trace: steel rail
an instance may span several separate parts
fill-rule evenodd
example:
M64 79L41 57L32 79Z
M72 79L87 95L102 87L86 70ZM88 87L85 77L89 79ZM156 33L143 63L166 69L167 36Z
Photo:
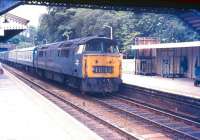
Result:
M55 93L49 90L37 83L32 80L28 79L28 78L21 75L15 72L12 73L21 79L33 84L35 86L38 88L39 88L55 97L69 105L83 113L98 121L119 133L129 139L143 139L141 136L134 134L123 129L116 125L112 124L108 121L104 120L99 117L76 105L71 102L66 100ZM134 118L139 119L146 123L151 124L154 126L174 135L174 133L178 136L179 136L183 138L184 135L184 138L189 139L197 140L200 138L196 137L195 137L187 133L185 133L176 129L174 129L168 126L157 122L147 118L143 116L136 113L129 112L120 108L113 106L106 102L106 100L104 101L97 98L90 98L92 99L107 107L112 109L121 113L129 115L129 116ZM153 111L156 111L160 113L164 113L163 112L156 109L152 108L151 107L142 105L138 103L133 103L133 101L125 99L123 99L119 97L112 97L113 99L122 100L132 104L134 104L143 108L150 109ZM166 115L170 115L168 114L163 114ZM171 118L173 116L172 114ZM182 118L177 118L180 119ZM184 121L186 121L185 119ZM191 121L190 123L192 123Z
M161 123L159 123L153 120L147 118L141 115L140 115L137 113L130 112L120 108L121 107L117 107L108 103L107 102L100 99L100 100L96 98L93 98L93 99L110 108L117 110L122 113L126 114L137 119L139 119L146 122L151 124L155 126L155 127L162 128L163 130L174 134L175 133L180 136L185 136L187 138L195 140L200 140L200 138L193 136L187 133L185 133L183 132L168 126ZM159 113L161 113L160 111Z
M35 86L35 87L40 89L51 95L55 97L61 101L69 105L82 113L83 113L92 118L103 124L108 127L120 134L124 136L128 139L142 140L143 138L139 136L129 132L117 126L112 124L105 120L104 120L97 116L76 105L69 101L68 101L56 94L35 82L34 81L27 78L12 70L6 66L6 68L9 72L13 74L23 81L24 81L30 84L31 82L31 86ZM5 65L4 66L5 68Z

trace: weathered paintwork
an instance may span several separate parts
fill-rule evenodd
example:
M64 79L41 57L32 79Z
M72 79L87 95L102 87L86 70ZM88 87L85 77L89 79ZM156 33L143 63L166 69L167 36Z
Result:
M83 75L83 77L94 78L115 78L120 77L121 73L121 60L119 55L112 55L105 54L101 55L84 55L83 60L85 65L83 65L83 72L86 72ZM112 72L107 72L109 73L103 72L94 72L94 67L96 67L97 66L107 66L112 68Z
M121 57L118 51L116 51L115 42L109 38L93 36L94 37L90 37L82 38L49 44L47 44L35 47L23 49L18 49L3 53L0 54L0 59L10 62L13 64L19 65L22 67L36 71L39 75L43 76L49 79L55 80L62 83L66 83L71 86L78 88L84 91L99 92L114 92L118 90L119 85L121 82L120 78L121 76Z

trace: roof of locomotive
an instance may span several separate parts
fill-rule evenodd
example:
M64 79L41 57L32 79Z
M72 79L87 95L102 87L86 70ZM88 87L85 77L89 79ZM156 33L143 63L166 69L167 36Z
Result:
M65 41L58 42L47 44L42 45L38 46L38 48L45 49L49 48L50 46L50 48L65 47L72 47L74 45L84 44L92 40L100 39L109 40L114 42L114 41L107 37L91 36L90 37L86 37L74 39Z
M68 42L74 44L83 44L88 42L92 40L99 39L103 39L113 41L111 39L107 37L94 36L91 36L87 37L79 38L67 41L66 44Z

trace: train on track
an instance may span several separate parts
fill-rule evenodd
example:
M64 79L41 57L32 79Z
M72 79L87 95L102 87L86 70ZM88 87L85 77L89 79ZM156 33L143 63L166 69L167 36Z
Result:
M87 37L70 40L48 44L41 45L28 48L18 49L2 52L0 54L0 60L4 63L24 69L30 72L35 72L39 75L48 79L51 79L61 83L63 83L71 87L77 88L84 92L107 93L117 92L121 83L121 69L122 57L120 54L116 45L116 42L106 37L94 36L90 36L92 37Z

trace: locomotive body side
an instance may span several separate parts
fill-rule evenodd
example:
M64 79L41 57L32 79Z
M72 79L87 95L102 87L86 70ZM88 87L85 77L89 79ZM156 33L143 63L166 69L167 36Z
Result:
M118 50L114 41L108 38L102 37L90 37L82 38L49 44L47 44L35 47L23 49L18 49L7 52L7 55L0 54L0 59L3 59L11 64L24 68L27 70L32 70L39 74L40 76L57 81L61 83L66 84L72 87L78 88L85 92L94 92L96 93L109 92L109 93L118 91L119 87L121 83L121 62L122 58ZM7 56L7 58L4 57Z
M120 83L121 85L121 57L115 46L114 42L108 38L98 37L87 37L89 38L77 39L69 41L51 44L42 46L37 49L37 67L40 71L41 75L43 75L49 79L52 79L66 84L72 87L78 88L86 92L116 92L119 88ZM111 51L108 50L111 49Z

